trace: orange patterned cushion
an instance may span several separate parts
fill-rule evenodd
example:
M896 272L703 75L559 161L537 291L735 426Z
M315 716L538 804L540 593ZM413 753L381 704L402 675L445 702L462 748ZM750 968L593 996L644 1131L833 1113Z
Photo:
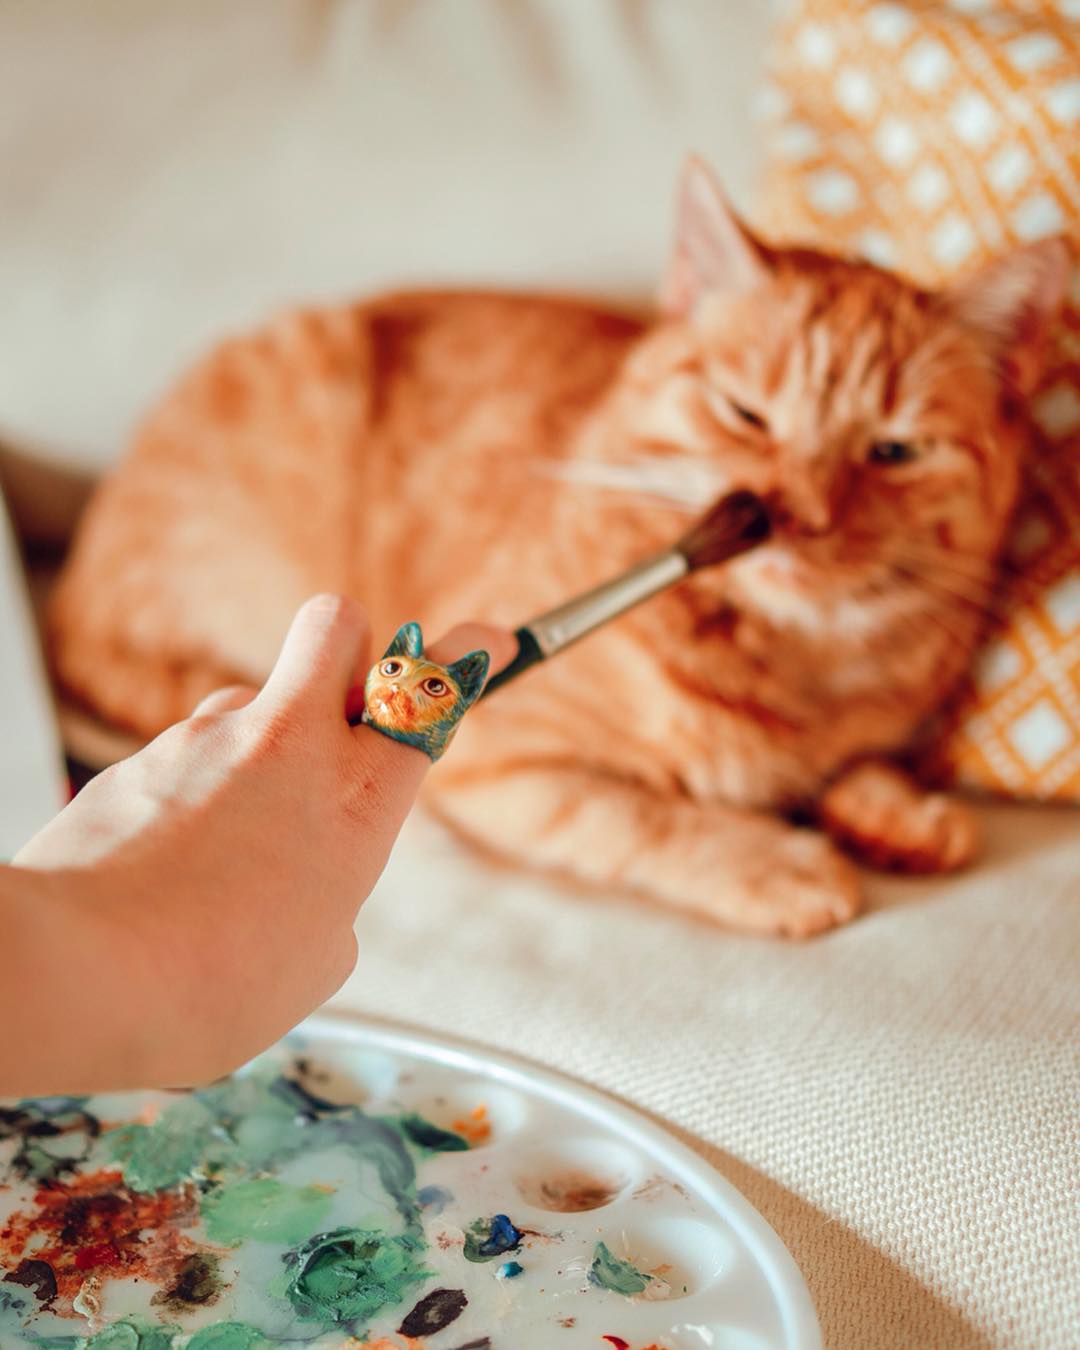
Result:
M1080 242L1080 0L952 0L948 4L917 0L803 0L791 7L776 36L763 97L768 156L760 221L772 236L857 253L931 286L1015 244L1064 231ZM1080 800L1080 276L1077 272L1034 409L1047 441L1035 458L1012 535L1000 624L988 638L940 739L933 766L948 780L1018 796Z

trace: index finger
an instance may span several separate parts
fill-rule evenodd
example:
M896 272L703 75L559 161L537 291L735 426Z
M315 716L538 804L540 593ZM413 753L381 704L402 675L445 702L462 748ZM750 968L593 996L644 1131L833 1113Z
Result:
M255 700L254 706L261 712L278 712L288 706L304 705L312 709L328 710L339 716L349 688L367 657L370 640L370 626L366 612L355 600L341 595L319 594L306 601L294 618L269 678Z

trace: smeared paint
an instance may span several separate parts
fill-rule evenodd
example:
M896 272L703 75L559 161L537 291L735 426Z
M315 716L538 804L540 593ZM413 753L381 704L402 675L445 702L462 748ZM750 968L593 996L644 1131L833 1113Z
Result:
M516 1261L509 1261L500 1266L496 1273L496 1277L506 1279L515 1278L523 1273L524 1267Z
M88 1278L143 1278L155 1284L170 1286L175 1283L185 1260L202 1248L182 1231L193 1226L199 1216L194 1190L188 1186L154 1195L143 1195L127 1190L118 1171L103 1169L40 1188L34 1196L35 1208L13 1213L0 1232L0 1264L16 1270L24 1258L49 1264L56 1283L54 1312L67 1317Z
M420 1300L404 1319L398 1329L400 1333L409 1336L431 1335L447 1327L461 1315L468 1303L465 1293L457 1289L440 1288L433 1291Z
M492 1343L489 1337L485 1336L484 1337L471 1341L466 1344L456 1347L456 1350L492 1350Z
M448 1152L467 1151L470 1146L467 1140L459 1134L443 1129L415 1113L408 1113L401 1116L399 1122L402 1131L410 1141L431 1152Z
M22 1102L14 1107L0 1107L0 1140L15 1140L17 1145L9 1164L10 1170L16 1177L47 1183L73 1172L87 1159L101 1128L98 1118L84 1109L86 1098L54 1097Z
M641 1271L630 1262L616 1257L603 1241L598 1241L594 1249L593 1259L588 1274L589 1281L596 1286L628 1297L643 1293L653 1277Z
M271 1176L238 1182L213 1190L202 1199L202 1215L208 1234L213 1241L228 1246L237 1246L246 1239L296 1246L323 1226L331 1208L332 1194L324 1188L314 1186L296 1187L286 1185Z
M453 1193L445 1187L437 1185L430 1185L417 1190L417 1200L422 1210L429 1213L433 1217L438 1216L454 1198Z
M600 1338L609 1342L617 1350L630 1350L630 1343L623 1338L616 1335L605 1335Z
M210 1305L217 1299L225 1283L221 1276L217 1258L209 1253L199 1252L186 1257L182 1262L172 1285L154 1296L151 1301L153 1305L168 1307L172 1312L183 1313L195 1307Z
M467 1260L474 1262L486 1262L506 1253L518 1250L524 1235L505 1214L497 1214L488 1219L477 1219L466 1232L464 1244L464 1254Z
M287 1266L294 1269L284 1291L296 1312L304 1319L335 1323L368 1320L384 1307L403 1302L412 1286L431 1276L416 1260L422 1242L407 1234L390 1236L380 1231L343 1228L316 1235L285 1257Z
M105 1138L112 1160L120 1165L129 1188L137 1192L148 1193L170 1188L193 1179L198 1170L213 1171L215 1163L222 1167L232 1159L235 1151L227 1137L214 1132L215 1116L196 1095L179 1099L160 1115L153 1124L130 1124L106 1132Z

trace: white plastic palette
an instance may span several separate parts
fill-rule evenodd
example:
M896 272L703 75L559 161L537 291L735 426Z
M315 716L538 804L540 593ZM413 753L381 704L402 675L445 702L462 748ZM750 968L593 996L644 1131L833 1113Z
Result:
M0 1344L84 1350L252 1350L278 1346L367 1346L371 1350L812 1350L822 1344L813 1309L795 1264L771 1229L738 1193L691 1152L625 1106L559 1076L487 1051L366 1022L319 1017L233 1078L194 1095L150 1093L14 1104L0 1114Z

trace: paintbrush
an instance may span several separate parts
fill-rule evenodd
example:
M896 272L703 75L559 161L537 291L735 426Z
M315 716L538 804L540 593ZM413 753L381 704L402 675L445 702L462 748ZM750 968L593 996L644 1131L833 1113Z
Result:
M509 665L490 679L481 698L488 695L533 666L552 657L593 630L703 568L719 564L747 550L768 536L771 526L764 504L752 493L741 489L720 499L671 549L653 556L616 577L536 617L515 631L519 653Z

